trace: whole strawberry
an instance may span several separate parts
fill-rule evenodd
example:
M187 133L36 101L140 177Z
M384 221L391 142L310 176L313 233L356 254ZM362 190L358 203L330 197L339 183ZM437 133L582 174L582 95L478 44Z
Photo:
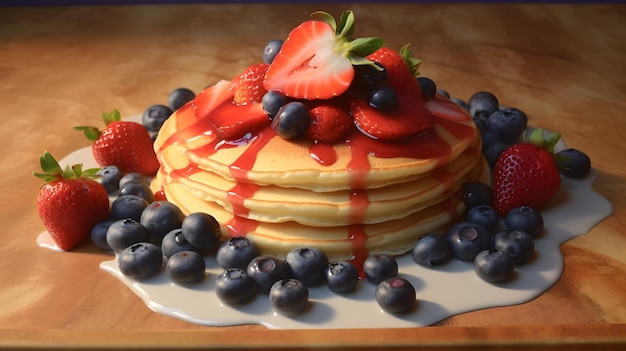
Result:
M343 137L355 127L354 121L348 111L346 104L330 100L317 103L310 107L309 114L311 121L306 133L308 138L315 142L336 143L342 140Z
M384 66L388 74L388 85L393 88L398 95L407 95L422 99L422 93L417 78L419 65L421 64L421 60L411 57L410 44L407 44L401 48L399 52L384 46L367 57L371 61L376 62Z
M127 173L136 172L148 176L154 175L157 172L159 165L153 146L152 140L148 132L143 125L130 121L121 121L119 110L115 110L110 113L102 113L103 120L105 121L106 127L102 132L98 128L89 126L78 126L73 128L83 131L86 137L90 140L94 141L92 148L93 155L97 163L101 166L116 165L122 173Z
M102 221L108 216L109 208L109 197L104 187L98 182L92 178L96 175L97 169L82 170L82 164L77 164L63 169L50 153L46 152L40 157L40 163L43 173L33 172L35 176L45 180L46 184L41 188L37 200L37 207L40 218L52 238L59 248L67 251L72 249L86 238L88 238L94 225Z
M561 182L561 177L552 153L554 146L559 141L560 135L556 133L552 134L547 140L543 141L543 133L541 129L535 129L527 142L516 144L504 150L496 162L494 169L494 183L495 205L496 209L501 216L505 216L513 208L525 205L534 208L540 208L553 199L559 190Z

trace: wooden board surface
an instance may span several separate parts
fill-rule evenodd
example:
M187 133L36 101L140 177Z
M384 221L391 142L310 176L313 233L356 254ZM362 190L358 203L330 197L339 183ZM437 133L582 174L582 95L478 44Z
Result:
M270 5L233 4L229 5L192 5L0 8L0 168L3 179L0 186L0 245L4 250L0 258L0 347L67 347L213 347L217 348L276 347L302 348L324 346L347 348L421 345L457 348L485 345L493 348L535 345L552 348L618 347L626 342L626 171L623 141L626 129L626 5L503 5L365 4L348 6L357 14L357 36L382 36L393 49L411 41L414 54L424 60L420 71L455 96L466 99L478 90L489 90L498 96L502 104L523 108L530 117L530 123L563 133L569 145L586 151L600 174L593 188L614 203L615 213L588 233L562 245L566 268L558 283L535 300L521 305L483 310L455 316L426 328L382 330L270 331L258 326L212 328L195 325L154 313L110 275L98 269L99 263L109 257L88 244L64 255L36 247L35 238L44 229L36 213L35 200L41 182L30 174L38 168L38 156L46 149L59 158L89 143L71 127L81 124L99 124L101 112L117 108L126 116L141 114L148 105L166 103L169 92L180 85L197 91L219 79L230 79L248 65L259 62L263 46L268 39L282 38L313 11L321 9L337 16L349 5L276 4Z

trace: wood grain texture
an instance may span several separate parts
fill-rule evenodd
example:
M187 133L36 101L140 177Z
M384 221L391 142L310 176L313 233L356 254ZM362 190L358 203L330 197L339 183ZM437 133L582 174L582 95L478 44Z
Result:
M30 172L38 168L38 156L46 149L59 158L89 143L71 127L81 124L99 124L101 112L117 108L126 116L140 114L149 104L166 103L169 92L180 85L197 91L219 79L230 79L248 65L259 62L261 50L268 39L281 38L318 8L338 16L348 5L277 4L273 5L232 4L226 5L0 8L0 171L4 177L0 187L0 219L2 224L0 266L0 348L66 347L91 348L106 347L226 348L327 347L358 349L366 346L408 348L417 345L447 349L471 348L480 345L493 350L538 346L545 349L590 349L599 345L609 350L626 344L626 169L622 142L626 131L626 5L520 5L350 4L356 15L358 36L382 36L393 49L411 41L414 54L424 60L420 71L455 96L466 99L478 90L492 91L503 104L522 108L530 117L529 123L561 132L570 146L586 151L600 175L593 188L612 202L616 212L588 233L562 245L566 266L562 278L544 294L526 304L478 311L455 316L425 328L390 330L270 331L258 326L211 328L187 323L151 312L133 293L97 266L108 257L89 244L63 255L36 247L35 238L43 229L34 205L40 183Z

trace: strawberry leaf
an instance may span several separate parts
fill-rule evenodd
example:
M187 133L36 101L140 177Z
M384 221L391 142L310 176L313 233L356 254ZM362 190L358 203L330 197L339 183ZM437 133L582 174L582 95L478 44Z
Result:
M339 25L336 30L338 37L349 37L354 33L355 21L354 15L352 11L345 11L340 18Z
M335 20L333 16L326 12L322 11L316 11L311 14L311 17L316 20L319 21L326 23L337 33L337 25Z
M410 49L410 43L407 43L401 48L399 52L401 56L409 68L410 71L413 75L418 76L419 74L418 69L420 65L422 62L422 60L417 58L412 57L412 53Z
M82 131L85 136L86 136L88 140L94 141L98 139L101 133L99 129L95 127L91 126L74 126L76 127L72 127L77 130Z
M107 126L110 124L121 120L121 116L120 112L116 109L115 108L112 112L108 113L102 112L102 117L104 121Z
M349 49L351 54L351 61L354 63L353 57L355 56L364 58L379 49L384 45L384 39L377 37L368 37L366 38L358 38L351 41L349 45Z
M88 178L92 179L100 176L96 173L100 170L96 168L87 169L83 171L82 164L67 165L64 170L58 162L49 152L45 151L40 157L40 166L43 172L44 173L33 172L33 175L38 178L42 179L46 182L49 182L63 178L68 179Z

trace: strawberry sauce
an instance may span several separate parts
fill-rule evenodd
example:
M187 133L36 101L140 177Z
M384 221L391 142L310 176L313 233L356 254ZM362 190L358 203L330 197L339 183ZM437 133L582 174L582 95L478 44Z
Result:
M250 212L245 206L245 200L251 198L260 187L248 179L248 172L252 170L257 160L258 153L277 135L268 125L256 130L251 130L242 138L232 141L224 141L216 136L211 120L211 114L199 116L196 109L184 108L177 112L179 130L168 138L157 152L161 152L169 146L178 143L184 143L199 137L206 137L209 142L187 152L198 158L206 158L222 149L228 148L247 147L240 157L227 168L237 185L227 191L226 199L232 206L233 218L224 224L231 236L243 236L256 230L258 222L247 218ZM366 190L371 167L369 157L388 158L439 159L441 164L446 164L452 152L450 145L431 129L422 133L418 136L395 142L384 142L373 139L361 133L356 129L349 134L344 142L350 151L351 157L347 166L350 176L350 200L351 208L347 239L351 241L353 250L352 260L359 269L369 254L365 246L368 238L363 225L363 220L369 205L369 201ZM465 140L472 137L476 132L474 128L463 123L469 120L468 116L446 100L438 98L430 101L425 105L432 114L433 123L458 139ZM322 166L331 166L337 161L338 156L333 145L322 143L312 143L308 148L309 156ZM194 163L171 172L170 176L174 180L187 177L201 170ZM453 175L445 172L440 172L437 180L446 185L453 180ZM451 204L445 201L444 207L451 217L456 217L457 213ZM232 119L244 119L234 112Z

